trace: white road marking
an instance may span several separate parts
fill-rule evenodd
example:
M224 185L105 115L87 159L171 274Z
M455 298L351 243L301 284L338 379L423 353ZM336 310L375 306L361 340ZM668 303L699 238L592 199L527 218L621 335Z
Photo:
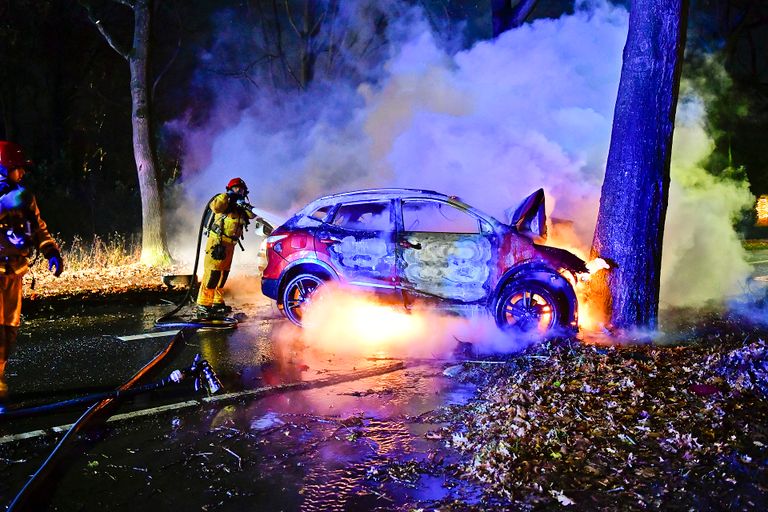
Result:
M168 331L163 331L146 333L142 334L122 336L115 337L123 341L128 341L144 339L150 338L163 337L173 336L179 333L181 330L170 330Z
M46 432L42 430L36 430L28 432L0 437L0 444L4 444L10 442L26 439L38 437L46 435Z

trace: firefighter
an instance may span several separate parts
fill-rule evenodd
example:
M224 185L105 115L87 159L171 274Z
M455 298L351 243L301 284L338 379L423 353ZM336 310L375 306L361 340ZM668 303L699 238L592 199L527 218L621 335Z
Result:
M231 267L235 246L242 239L244 229L255 216L245 199L249 192L245 183L241 178L232 178L227 185L226 192L216 195L208 205L213 214L212 220L209 225L204 264L204 272L197 299L197 318L207 318L231 312L231 308L225 304L222 289L226 282Z
M4 399L7 394L7 384L5 380L5 368L8 357L14 348L20 324L22 289L22 278L29 268L29 258L35 249L44 255L53 274L57 277L63 272L63 262L57 245L49 233L46 224L42 219L34 195L19 184L31 164L25 157L23 150L18 144L6 141L0 141L0 399Z

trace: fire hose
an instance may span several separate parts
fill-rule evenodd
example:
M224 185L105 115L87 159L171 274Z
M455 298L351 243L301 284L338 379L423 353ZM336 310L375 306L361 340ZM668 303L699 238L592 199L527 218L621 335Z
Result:
M128 380L112 392L82 397L84 401L90 398L97 400L85 411L63 436L42 464L27 482L8 506L7 511L20 510L30 510L36 508L31 501L34 497L39 498L46 494L37 492L55 467L57 462L63 457L70 442L88 423L103 416L104 422L110 415L109 410L116 405L118 399L158 389L167 385L181 382L188 377L195 378L195 390L204 389L209 393L214 393L220 389L221 384L209 364L197 355L192 365L182 370L176 370L166 377L157 382L138 387L134 385L140 380L169 354L179 341L184 339L192 333L195 329L183 329L173 337L166 346ZM21 417L23 411L32 414L72 406L78 399L38 407L18 410L3 414L0 418L15 413Z
M25 417L54 412L84 404L92 404L93 402L109 398L127 398L159 389L171 384L177 384L189 378L193 378L195 391L205 390L210 394L216 393L221 387L219 380L207 360L202 359L198 353L190 366L181 370L175 370L164 378L154 382L128 389L120 389L87 395L44 405L14 409L6 409L0 413L0 421L7 419Z

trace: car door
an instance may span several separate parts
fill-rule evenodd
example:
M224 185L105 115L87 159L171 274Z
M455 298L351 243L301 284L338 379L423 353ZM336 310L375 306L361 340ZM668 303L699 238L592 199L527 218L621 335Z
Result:
M331 219L326 222L318 229L316 243L327 248L328 257L341 277L351 284L369 287L394 289L396 280L395 261L395 233L392 200L369 200L340 204Z
M490 293L490 284L494 238L492 226L473 213L437 199L402 199L400 203L401 222L397 237L397 268L403 290L415 296L434 297L460 303L484 302Z

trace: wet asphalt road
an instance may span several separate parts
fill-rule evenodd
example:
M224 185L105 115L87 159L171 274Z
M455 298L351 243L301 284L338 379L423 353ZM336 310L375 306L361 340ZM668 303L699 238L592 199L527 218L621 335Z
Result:
M247 390L307 381L320 382L361 371L386 371L394 362L343 358L306 349L276 335L287 326L263 298L240 304L249 317L234 331L198 331L152 376L159 377L191 363L196 353L209 361L223 383L223 393L234 398L218 402L201 402L188 382L124 401L117 411L120 419L80 437L72 454L52 478L46 505L55 510L133 510L144 507L154 510L391 510L453 496L470 496L478 492L429 467L450 464L450 455L439 440L424 439L424 433L440 425L427 414L442 405L467 401L474 390L442 376L443 363L417 363L376 376L304 390L279 392L255 398ZM165 346L169 337L125 338L152 330L156 318L168 310L168 306L124 304L50 311L25 320L18 348L8 367L11 406L38 405L116 388ZM0 504L7 505L49 453L62 434L48 429L74 422L85 406L58 413L0 422ZM23 441L18 436L38 432Z

